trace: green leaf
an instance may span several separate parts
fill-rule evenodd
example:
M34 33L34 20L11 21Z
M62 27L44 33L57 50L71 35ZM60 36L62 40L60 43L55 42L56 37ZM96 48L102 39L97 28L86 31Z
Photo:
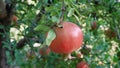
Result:
M46 7L45 10L48 11L52 11L53 9L52 8L54 7Z
M36 31L47 31L51 28L50 27L43 25L39 25L33 29Z
M0 29L3 29L5 27L2 25L0 25Z
M53 16L52 17L52 22L58 22L59 20L57 17Z
M46 45L48 45L49 46L53 40L54 40L56 36L55 32L51 29L52 30L49 30L47 37L45 41Z
M72 8L70 8L70 10L67 16L70 17L74 14L74 9Z

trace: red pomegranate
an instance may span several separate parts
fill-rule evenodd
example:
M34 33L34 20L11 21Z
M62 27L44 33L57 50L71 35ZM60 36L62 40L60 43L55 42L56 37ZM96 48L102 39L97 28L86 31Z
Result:
M18 17L14 15L12 17L13 22L17 22L18 21Z
M46 46L45 46L41 48L40 49L39 51L40 55L45 56L45 55L49 55L50 51L50 48Z
M85 62L83 61L77 64L77 68L89 68L89 65Z
M110 29L105 30L105 36L109 38L110 39L115 38L117 35L115 31L109 28Z
M83 39L83 35L82 31L79 26L78 26L75 24L71 22L61 22L63 23L59 23L64 27L62 28L58 27L54 27L53 30L54 30L56 34L56 38L54 39L50 45L50 48L53 52L61 54L67 54L72 52L76 50L82 46Z

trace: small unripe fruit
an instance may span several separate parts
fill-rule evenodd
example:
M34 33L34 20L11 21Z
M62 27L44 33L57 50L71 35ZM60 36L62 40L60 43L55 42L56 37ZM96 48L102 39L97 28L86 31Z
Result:
M45 46L41 48L40 49L39 51L40 55L45 56L45 55L49 55L50 51L51 51L49 47Z
M12 20L14 21L12 22L17 22L18 20L17 16L13 15Z

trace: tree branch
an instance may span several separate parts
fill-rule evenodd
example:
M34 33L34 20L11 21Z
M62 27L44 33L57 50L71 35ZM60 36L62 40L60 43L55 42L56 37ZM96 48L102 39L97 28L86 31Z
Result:
M119 29L117 24L115 28L116 30L117 34L119 41L120 39L120 34Z
M0 29L0 34L1 32L0 37L0 68L10 68L10 67L7 63L7 61L6 52L8 48L3 46L6 44L5 43L5 42L9 42L10 44L10 28L12 16L14 12L13 13L13 9L12 4L7 4L9 3L4 4L6 3L2 0L0 0L0 25L4 27Z
M26 43L29 43L26 41L31 40L34 38L25 37L24 35L24 38L20 40L17 44L17 49L20 49L24 47ZM44 15L45 11L45 7L42 7L41 10L36 16L32 23L34 24L32 26L36 23L38 23L40 20L42 16L43 13ZM33 32L34 31L33 28L36 26L32 27L32 28L31 27L27 27L31 29L29 32L28 34ZM37 43L39 40L36 40ZM27 35L26 34L26 36L27 36ZM35 41L35 40L34 39L34 41Z

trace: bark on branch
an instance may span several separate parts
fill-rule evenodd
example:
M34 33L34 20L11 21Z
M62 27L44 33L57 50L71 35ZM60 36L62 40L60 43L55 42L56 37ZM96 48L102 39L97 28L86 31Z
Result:
M10 31L9 33L10 29L11 21L13 13L13 9L12 4L6 4L8 3L4 4L6 3L2 0L0 0L0 26L3 26L3 28L0 28L0 68L10 68L10 67L7 63L6 50L8 49L3 46L6 44L3 44L7 41L10 41ZM9 44L9 46L10 46L10 45Z

